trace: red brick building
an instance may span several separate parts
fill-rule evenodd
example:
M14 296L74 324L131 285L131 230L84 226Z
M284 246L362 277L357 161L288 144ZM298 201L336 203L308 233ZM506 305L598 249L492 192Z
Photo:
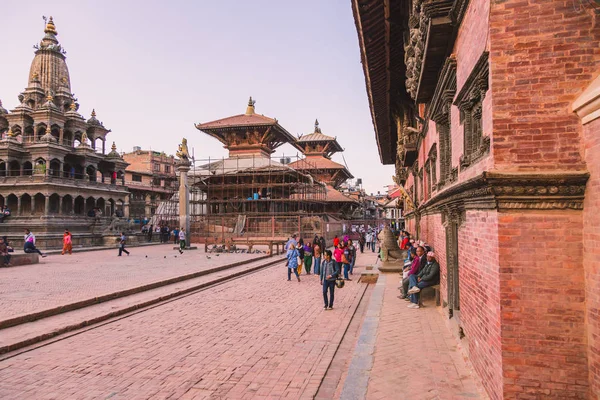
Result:
M123 154L123 158L129 164L125 171L125 180L130 192L130 217L141 220L145 218L149 218L155 213L160 202L171 198L178 185L178 181L175 169L175 158L171 155L167 155L163 152L159 152L150 150L143 150L136 146L132 152Z
M596 209L600 204L600 80L599 18L586 1L462 0L352 0L371 112L381 159L384 164L396 164L396 182L405 186L416 207L404 206L408 230L433 245L441 265L442 314L462 344L492 399L595 398L600 397L600 218Z

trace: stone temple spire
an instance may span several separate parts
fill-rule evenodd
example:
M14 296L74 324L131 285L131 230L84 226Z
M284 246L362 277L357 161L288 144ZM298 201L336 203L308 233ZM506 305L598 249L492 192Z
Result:
M71 89L69 72L65 60L65 53L57 38L58 33L52 17L46 21L44 32L45 34L39 44L33 47L36 49L34 58L31 65L28 82L29 83L39 80L40 88L45 92L50 91L57 94L61 89L66 92L70 93Z

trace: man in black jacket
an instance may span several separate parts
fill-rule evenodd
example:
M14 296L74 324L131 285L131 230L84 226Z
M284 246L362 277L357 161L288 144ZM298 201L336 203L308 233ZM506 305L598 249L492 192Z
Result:
M410 308L419 309L419 293L421 289L438 284L439 283L440 269L438 262L436 260L434 251L427 253L427 258L425 266L420 269L417 275L411 275L409 278L409 284L410 288L408 292L410 294L411 302L408 306Z

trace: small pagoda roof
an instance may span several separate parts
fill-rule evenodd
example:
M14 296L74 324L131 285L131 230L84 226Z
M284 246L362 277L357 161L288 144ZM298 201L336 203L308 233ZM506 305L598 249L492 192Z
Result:
M334 137L323 134L319 126L318 120L315 120L314 132L309 134L301 135L297 140L298 144L311 143L319 143L328 142L328 153L333 153L338 152L344 150Z

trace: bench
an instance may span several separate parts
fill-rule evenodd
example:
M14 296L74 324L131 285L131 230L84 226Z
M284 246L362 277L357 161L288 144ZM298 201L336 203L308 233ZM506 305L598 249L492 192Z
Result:
M435 301L436 306L440 306L440 285L438 284L436 285L430 286L425 288L420 291L419 296L419 306L423 306L422 300L424 294L433 294Z
M226 243L226 247L232 244L237 245L239 244L248 246L248 250L250 253L253 249L253 246L258 245L265 245L269 246L269 250L271 255L277 254L278 255L282 253L284 249L286 243L288 239L278 238L249 238L234 238L229 240L229 243ZM276 253L272 252L275 246ZM280 249L280 244L281 246L281 252Z
M11 266L17 266L35 264L39 264L39 254L37 253L11 252L13 253L9 253L11 256L10 262Z

